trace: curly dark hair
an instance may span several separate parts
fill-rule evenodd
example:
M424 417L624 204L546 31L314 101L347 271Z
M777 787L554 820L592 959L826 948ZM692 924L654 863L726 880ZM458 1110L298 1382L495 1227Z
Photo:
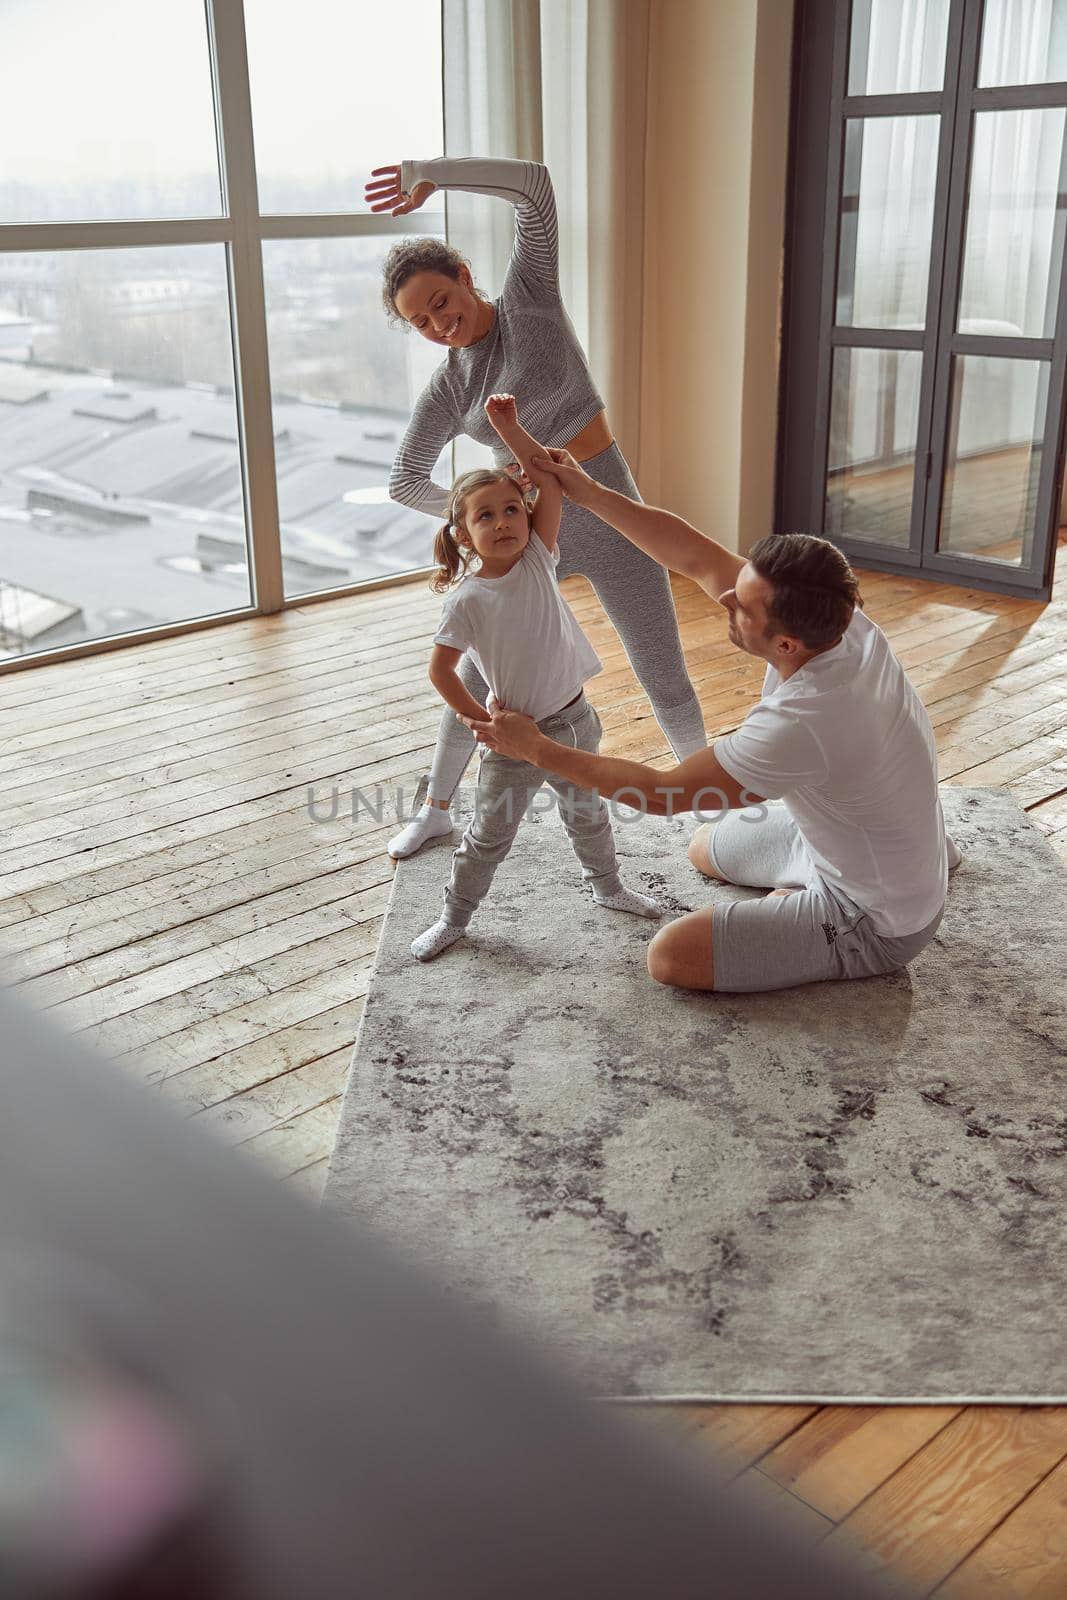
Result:
M806 648L816 650L835 644L846 631L856 606L863 607L858 581L845 555L827 540L805 534L794 533L762 537L747 554L750 564L774 589L766 608L768 620L767 636L778 632L799 639Z
M410 326L398 311L395 302L395 296L408 280L422 272L438 272L458 282L461 268L466 267L470 272L469 264L457 250L442 240L427 236L400 240L389 249L384 261L382 271L382 304L391 323Z

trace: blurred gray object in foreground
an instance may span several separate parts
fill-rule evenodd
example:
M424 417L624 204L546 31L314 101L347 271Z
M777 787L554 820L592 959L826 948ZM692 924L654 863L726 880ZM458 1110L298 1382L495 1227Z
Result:
M369 1229L323 1214L268 1174L185 1123L178 1113L0 991L0 1378L36 1363L54 1374L80 1374L106 1417L112 1394L128 1396L126 1438L146 1439L139 1398L149 1397L148 1452L158 1484L151 1544L111 1558L112 1571L70 1553L66 1573L35 1574L32 1547L0 1552L0 1591L6 1597L121 1597L126 1600L376 1596L399 1600L694 1597L864 1598L864 1584L790 1538L666 1441L638 1433L636 1422L587 1398L568 1375L550 1369L536 1350L486 1330L467 1306L391 1252ZM174 1508L171 1528L158 1525L169 1491ZM0 1498L11 1474L0 1453Z

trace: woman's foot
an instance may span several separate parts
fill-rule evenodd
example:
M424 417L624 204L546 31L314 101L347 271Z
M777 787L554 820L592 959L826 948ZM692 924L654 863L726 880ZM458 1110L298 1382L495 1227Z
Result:
M603 893L593 889L593 898L596 904L603 907L651 919L659 919L663 913L662 907L652 898L626 888L621 887L611 893Z
M389 856L395 861L413 855L429 840L446 835L452 831L453 825L450 811L426 802L406 826L390 840L387 847Z
M962 856L952 837L946 834L946 843L948 862L948 870L951 875L959 867L962 861Z
M410 949L419 961L427 962L433 960L465 935L466 928L440 920L412 941Z

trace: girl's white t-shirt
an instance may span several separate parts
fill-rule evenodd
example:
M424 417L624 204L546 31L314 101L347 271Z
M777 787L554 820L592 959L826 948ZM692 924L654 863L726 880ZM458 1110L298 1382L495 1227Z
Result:
M948 881L944 819L939 800L937 746L927 711L882 631L858 607L842 640L784 680L768 665L761 699L738 730L715 742L715 756L723 768L754 795L782 800L796 822L805 850L808 883L815 873L866 911L875 930L887 936L905 936L927 927L944 903Z
M468 573L445 598L435 643L468 651L499 703L507 709L522 712L539 722L563 708L579 693L585 682L600 672L602 664L560 592L554 573L559 561L558 549L551 552L532 529L528 543L510 572L492 580Z

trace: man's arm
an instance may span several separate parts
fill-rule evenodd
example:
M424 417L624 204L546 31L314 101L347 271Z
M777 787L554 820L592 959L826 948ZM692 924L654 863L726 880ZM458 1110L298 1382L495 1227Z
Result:
M694 579L714 600L733 587L746 561L674 514L631 500L628 496L602 486L592 479L565 450L541 451L531 462L535 470L552 471L558 478L566 497L591 511L666 568Z
M710 811L758 804L763 798L748 791L720 765L712 748L700 751L672 769L662 771L638 762L594 754L557 743L542 733L530 719L514 712L498 712L492 720L463 718L482 742L501 753L528 761L603 796L655 815L671 815L696 809Z

